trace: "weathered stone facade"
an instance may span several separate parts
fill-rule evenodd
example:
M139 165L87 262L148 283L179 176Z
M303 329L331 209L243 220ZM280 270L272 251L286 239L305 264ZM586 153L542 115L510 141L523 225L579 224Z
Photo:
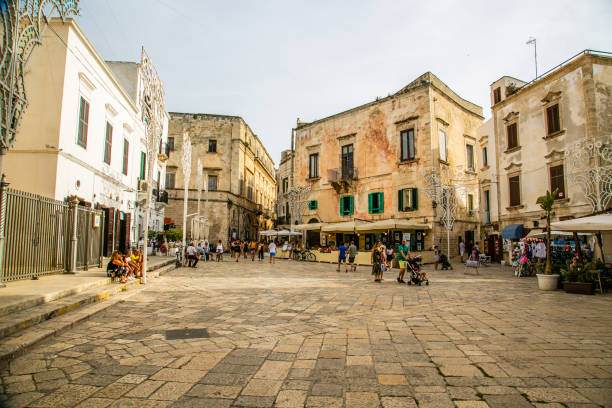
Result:
M294 181L296 185L312 184L311 200L317 200L316 209L307 209L301 221L305 223L315 219L326 224L357 220L374 221L392 219L402 219L429 225L430 229L405 231L421 237L418 247L412 241L412 250L428 249L436 244L447 250L447 231L439 224L440 214L433 207L431 198L425 193L422 173L424 168L466 165L466 144L476 145L476 132L482 122L482 108L461 98L431 73L426 73L395 94L311 123L298 123L296 132ZM473 211L468 214L465 194L461 196L451 237L451 256L456 256L458 239L474 238L478 226L477 209L477 179L475 171L466 176L474 182L470 190L473 197ZM414 142L414 154L409 158L403 157L401 145L402 132L412 130ZM406 188L416 189L415 202L411 211L399 205L399 191ZM340 210L341 197L352 196L352 214L343 217ZM343 177L346 162L342 155L343 146L346 152L352 144L352 163L349 177ZM382 209L376 214L372 213L370 193L381 193ZM440 159L439 131L446 133L446 161ZM369 237L365 233L358 236L360 248L369 248L366 240L379 239L378 235ZM311 155L318 155L318 169L315 174L309 174ZM379 230L380 236L384 238L384 233Z
M500 221L499 232L507 225L523 224L525 234L531 229L546 227L542 211L536 203L537 198L560 184L563 190L554 208L553 221L577 217L591 213L593 209L587 200L580 184L573 181L574 171L565 154L575 152L576 144L584 141L609 143L612 132L612 57L582 53L574 59L533 83L528 84L510 77L503 77L491 85L493 126L496 146L497 200L499 207ZM511 178L518 181L518 199L511 203ZM516 125L517 143L509 139L509 126ZM518 90L510 88L508 93L508 83L520 86ZM495 91L499 93L497 99L493 99Z
M277 222L277 229L289 229L291 222L291 208L285 195L292 186L292 178L293 152L290 148L286 150L282 151L278 170L276 171L277 189L277 204L276 208Z
M208 236L202 237L214 241L221 240L225 242L230 238L257 239L259 231L272 228L274 220L274 208L276 201L276 185L274 165L272 160L262 143L242 118L234 116L184 113L170 113L169 137L174 139L174 151L167 164L167 190L169 194L169 204L166 210L166 221L175 225L177 229L182 229L183 215L184 181L181 160L183 152L182 137L184 129L189 133L192 144L192 168L189 186L187 215L197 213L197 162L199 157L203 166L204 182L208 179L209 190L207 194L203 186L201 200L201 215L209 218ZM187 222L187 238L192 236L190 218ZM174 177L174 189L171 181Z

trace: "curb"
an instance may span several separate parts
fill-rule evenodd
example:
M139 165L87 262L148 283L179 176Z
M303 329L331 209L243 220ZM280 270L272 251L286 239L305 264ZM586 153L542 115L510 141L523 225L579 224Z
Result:
M141 292L135 288L141 287L140 279L114 288L114 290L105 290L99 293L89 295L82 301L58 308L52 312L43 314L44 318L33 318L31 323L24 322L16 325L17 329L10 335L0 340L0 361L2 365L22 354L29 348L52 336L60 333L97 314L111 306ZM170 271L176 269L174 260L165 264L156 265L156 269L147 273L148 278L157 278ZM85 309L80 306L91 305Z

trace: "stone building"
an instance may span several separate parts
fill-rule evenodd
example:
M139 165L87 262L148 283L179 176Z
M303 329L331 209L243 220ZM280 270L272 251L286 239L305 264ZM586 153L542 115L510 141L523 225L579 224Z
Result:
M494 82L491 87L493 131L496 145L497 191L497 200L499 207L499 230L504 238L519 238L530 233L541 232L545 226L542 211L536 203L537 198L548 191L559 190L552 221L569 219L605 210L610 206L610 191L609 175L612 170L612 158L606 153L612 132L612 57L607 53L597 53L586 50L551 70L533 82L528 83L505 76ZM601 171L606 181L598 183L593 171Z
M258 232L273 227L277 191L274 164L263 144L242 118L236 116L184 113L170 113L169 132L169 144L173 150L167 163L166 186L169 197L169 204L166 210L166 224L173 224L178 229L182 229L183 217L184 179L181 164L183 153L182 135L184 130L189 133L192 145L192 160L188 199L188 215L197 214L197 163L199 157L203 167L203 179L208 188L203 187L201 198L201 216L209 220L207 227L201 234L200 239L219 240L226 242L231 238L248 239L258 239ZM192 233L192 215L187 222L186 238L197 237L197 232Z
M447 232L440 224L441 213L427 193L423 175L429 168L437 172L442 168L462 166L464 178L469 181L467 194L458 194L458 207L454 214L456 218L450 238L451 256L458 254L458 240L474 240L479 222L477 215L477 181L474 153L477 131L482 122L482 108L461 98L433 74L427 72L399 91L389 96L310 123L298 122L295 140L295 174L294 181L296 185L312 184L310 203L303 216L299 228L309 231L320 227L322 245L355 239L361 249L370 249L378 238L384 242L397 242L406 236L413 251L422 251L439 244L446 252L448 247Z
M292 176L293 152L290 148L281 152L281 159L278 170L276 171L277 191L277 202L276 209L277 229L289 229L291 224L291 208L288 199L285 195L288 192L292 185Z

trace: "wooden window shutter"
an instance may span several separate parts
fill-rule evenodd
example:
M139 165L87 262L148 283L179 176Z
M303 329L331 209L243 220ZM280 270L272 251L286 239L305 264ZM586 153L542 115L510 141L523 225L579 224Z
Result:
M413 210L417 210L418 208L418 192L417 188L413 188L411 192L412 194L412 208Z
M403 190L398 190L398 211L403 211Z
M349 215L352 215L354 211L354 200L353 196L351 196L349 197L350 205L350 211Z
M378 193L379 195L379 204L378 211L379 213L383 213L384 211L384 193L380 192L382 193Z
M368 210L371 215L374 211L373 204L373 197L374 193L370 193L369 195L368 193Z

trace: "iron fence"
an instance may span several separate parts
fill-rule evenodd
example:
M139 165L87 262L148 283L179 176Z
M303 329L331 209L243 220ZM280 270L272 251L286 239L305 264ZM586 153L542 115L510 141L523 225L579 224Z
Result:
M71 242L73 237L75 205L34 194L12 189L5 188L2 193L6 201L4 208L4 227L0 262L2 281L11 281L36 277L71 270L72 254ZM101 259L103 212L83 207L77 207L77 268L85 268L94 265L100 265Z

